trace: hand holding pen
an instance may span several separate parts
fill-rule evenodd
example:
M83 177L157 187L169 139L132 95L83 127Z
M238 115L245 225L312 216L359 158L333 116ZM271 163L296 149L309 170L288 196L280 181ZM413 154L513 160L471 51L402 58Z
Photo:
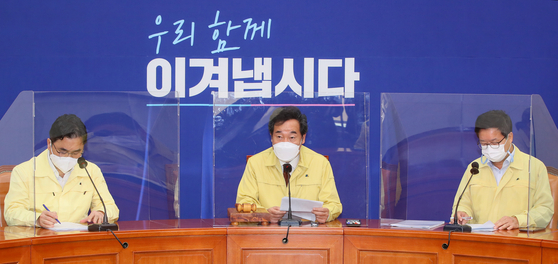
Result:
M43 203L43 207L47 210L45 211L43 211L37 220L40 227L49 228L53 227L56 222L60 223L56 212L51 212Z

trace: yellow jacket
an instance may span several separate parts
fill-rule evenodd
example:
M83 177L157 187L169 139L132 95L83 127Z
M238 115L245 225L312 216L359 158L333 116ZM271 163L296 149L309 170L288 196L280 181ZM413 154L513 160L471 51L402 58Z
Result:
M514 145L515 150L514 159L502 177L499 185L497 185L492 170L488 164L481 164L480 158L475 160L479 165L479 174L474 175L459 205L458 211L463 211L474 218L468 223L475 224L482 224L489 220L494 223L504 216L515 216L518 220L520 227L527 227L527 215L529 211L529 226L546 227L553 216L554 204L549 183L547 170L544 164L535 157L531 157L531 167L529 167L529 155L522 152ZM462 179L455 197L453 206L454 210L458 199L471 175L470 172L471 166L469 165ZM530 178L528 170L531 170Z
M9 190L5 198L4 216L8 225L19 225L34 226L36 220L44 210L43 203L50 210L57 213L60 222L78 222L88 216L89 210L104 211L102 204L85 170L76 165L70 175L63 190L58 182L48 161L47 149L38 156L16 166L12 171ZM89 161L87 168L97 187L107 207L107 216L110 223L118 220L119 210L110 194L100 168ZM36 171L32 170L36 162Z
M236 203L255 203L258 207L267 209L274 206L280 206L282 198L288 196L288 192L282 172L280 162L274 153L273 148L269 148L251 157L248 161L243 175L238 188ZM296 168L291 175L291 191L292 197L318 201L322 201L325 207L329 209L329 216L327 221L331 221L337 218L342 211L342 206L337 191L331 166L328 160L323 156L303 146L300 151L300 159Z

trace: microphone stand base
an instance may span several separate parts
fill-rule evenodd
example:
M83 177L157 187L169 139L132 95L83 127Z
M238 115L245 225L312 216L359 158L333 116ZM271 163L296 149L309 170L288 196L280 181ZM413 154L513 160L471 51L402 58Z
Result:
M301 220L291 219L283 219L278 221L279 226L301 226Z
M446 224L443 229L443 231L450 231L457 232L470 233L472 229L471 226L467 225L451 224Z
M88 226L88 231L104 231L109 230L118 231L119 229L118 225L116 224L105 223L101 224L93 224Z

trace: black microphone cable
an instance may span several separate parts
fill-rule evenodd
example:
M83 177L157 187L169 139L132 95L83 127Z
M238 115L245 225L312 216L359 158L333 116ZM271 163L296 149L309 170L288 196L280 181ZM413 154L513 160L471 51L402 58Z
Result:
M455 231L456 230L450 230L449 233L448 238L448 242L443 244L442 247L445 251L446 250L449 248L450 243L451 233Z
M119 242L121 246L125 249L130 245L126 242L122 243L116 235L111 229L107 229L107 231L110 231L118 242Z
M282 239L282 243L285 244L289 243L288 242L288 240L289 230L291 226L289 223L286 235L286 237Z

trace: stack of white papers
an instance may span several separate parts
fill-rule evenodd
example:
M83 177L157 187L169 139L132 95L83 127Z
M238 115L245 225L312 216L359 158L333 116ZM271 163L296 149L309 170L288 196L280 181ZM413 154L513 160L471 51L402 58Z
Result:
M488 221L483 224L469 224L470 227L471 225L472 231L486 232L489 231L489 232L494 231L494 224L490 221Z
M55 231L86 231L88 230L88 226L83 224L70 222L61 222L60 224L55 222L54 227L48 229Z
M399 222L390 224L391 227L412 228L425 229L433 229L441 226L444 225L444 221L438 221L418 220L406 220Z
M316 201L297 198L291 198L291 208L293 216L295 216L312 221L315 221L315 215L311 212L314 207L323 207L323 202ZM288 197L282 197L280 209L282 211L288 211L289 207L289 201ZM286 213L285 216L286 218Z

